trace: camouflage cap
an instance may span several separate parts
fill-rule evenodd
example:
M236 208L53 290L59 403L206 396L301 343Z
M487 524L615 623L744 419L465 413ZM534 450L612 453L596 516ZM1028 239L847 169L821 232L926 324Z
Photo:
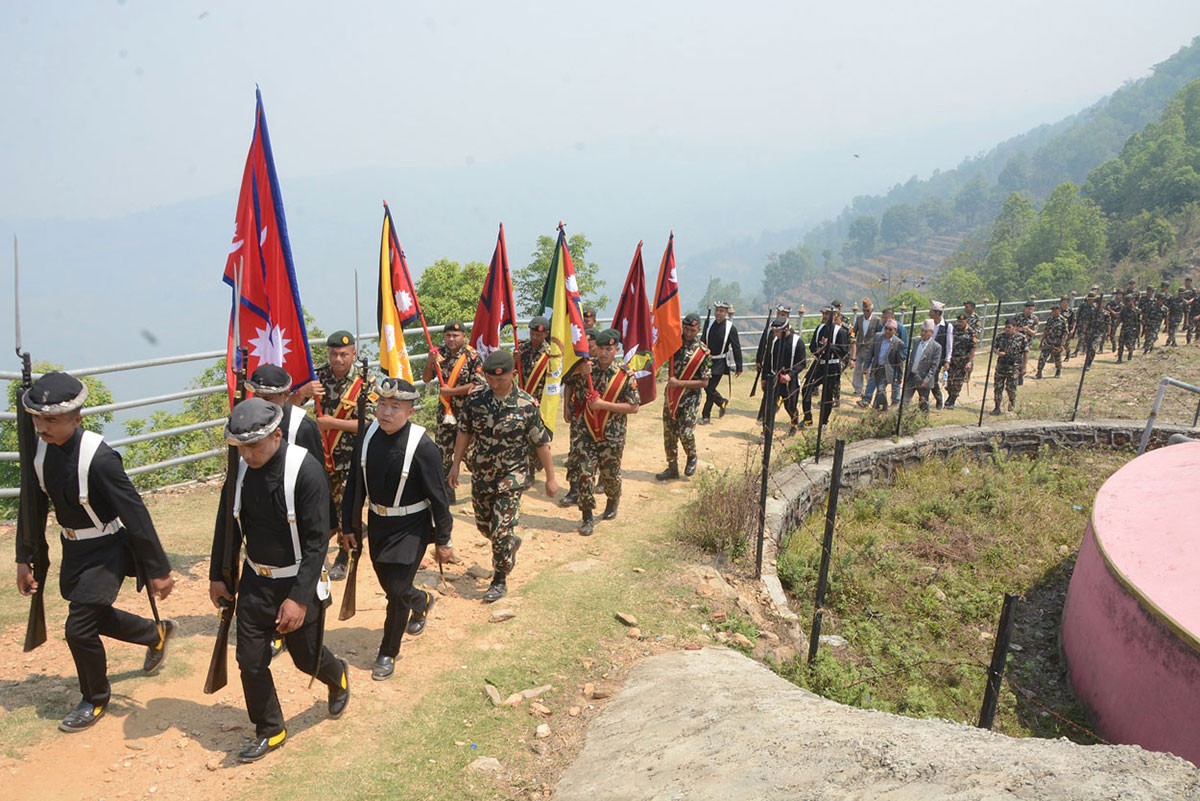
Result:
M465 331L463 324L457 321L446 322L443 328L444 333L457 332L461 333Z
M500 348L491 352L484 361L483 366L483 372L487 375L499 376L513 371L514 367L514 361L512 353L505 349Z
M684 325L700 325L701 321L699 315L695 313L689 313L684 317L682 321Z
M340 330L334 332L328 336L326 343L327 347L341 347L350 346L355 344L355 338L351 333L345 330Z
M544 332L548 331L549 325L549 320L543 316L536 316L531 319L529 325L529 330L532 332Z

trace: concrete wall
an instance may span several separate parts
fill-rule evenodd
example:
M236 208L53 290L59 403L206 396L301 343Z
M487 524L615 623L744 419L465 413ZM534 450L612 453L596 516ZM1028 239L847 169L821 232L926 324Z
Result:
M978 456L989 455L996 446L1008 454L1030 454L1045 446L1052 448L1070 447L1136 448L1145 427L1145 421L1127 420L1097 420L1070 422L1042 420L1004 420L977 426L950 426L930 428L897 440L884 439L864 440L847 445L844 451L841 504L857 489L869 486L878 480L890 481L896 470L929 459L966 451ZM766 537L762 580L780 618L792 622L799 620L789 609L786 597L778 580L774 563L782 536L801 525L812 514L824 514L833 458L824 455L818 465L811 460L787 466L772 474L766 508ZM1163 447L1171 434L1195 432L1187 427L1164 425L1155 427L1148 448Z

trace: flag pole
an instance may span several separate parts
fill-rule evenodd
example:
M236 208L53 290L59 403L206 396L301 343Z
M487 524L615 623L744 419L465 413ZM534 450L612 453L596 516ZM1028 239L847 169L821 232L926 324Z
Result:
M518 386L523 386L523 378L520 361L518 356L520 344L516 319L516 311L513 305L513 296L511 274L508 268L506 244L504 236L503 222L499 226L499 246L502 262L504 267L506 299L509 303L510 311L513 316L512 333L513 333L515 369L517 376Z
M428 327L417 294L414 290L413 298L427 343L429 351L428 358L432 359L437 377L440 385L444 386L445 382ZM395 237L395 226L390 214L388 204L384 200L385 213L388 217L390 236ZM403 259L403 251L396 240L396 250Z

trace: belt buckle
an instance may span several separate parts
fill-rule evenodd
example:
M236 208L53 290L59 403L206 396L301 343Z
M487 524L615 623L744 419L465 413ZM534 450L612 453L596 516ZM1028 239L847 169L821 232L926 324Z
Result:
M272 574L271 568L265 566L257 565L257 571L260 576L270 578Z
M66 537L71 540L77 540L77 538L74 529L64 528L63 532Z

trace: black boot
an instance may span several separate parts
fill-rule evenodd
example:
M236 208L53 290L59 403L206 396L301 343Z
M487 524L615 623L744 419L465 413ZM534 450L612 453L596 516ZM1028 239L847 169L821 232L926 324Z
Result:
M337 719L344 713L350 696L349 686L348 663L344 658L338 658L341 668L341 677L338 686L328 688L328 716L332 719Z
M606 506L604 511L601 516L601 520L611 520L617 517L619 502L619 498L616 498L609 496L606 501Z
M594 519L592 510L587 510L583 511L582 521L578 531L581 536L589 536L593 534L594 530Z
M328 572L328 576L331 581L340 581L345 579L348 568L349 553L345 550L339 550L334 562Z
M677 465L678 464L672 463L663 471L655 475L655 478L660 481L665 481L679 478L680 476Z
M559 506L566 507L574 505L578 502L578 497L579 493L577 488L572 484L566 494L559 502Z
M684 474L689 477L693 476L696 471L698 463L698 456L690 456L687 460L685 467Z
M495 571L490 585L482 599L484 603L492 603L502 598L507 593L506 580L506 574L501 571Z
M379 655L372 666L372 679L376 681L384 681L394 674L395 658L389 656Z
M998 403L989 414L994 416L1001 415L1002 411Z
M168 643L177 631L178 625L174 619L165 619L161 621L160 640L157 645L148 647L144 662L143 670L147 673L151 673L161 666L165 660Z
M406 627L406 633L411 636L419 636L425 629L429 613L437 599L431 592L424 591L427 598L427 604L424 610L420 612L413 611Z
M94 705L85 701L81 701L74 710L61 721L58 727L61 731L69 733L78 732L91 727L105 714L106 705Z

